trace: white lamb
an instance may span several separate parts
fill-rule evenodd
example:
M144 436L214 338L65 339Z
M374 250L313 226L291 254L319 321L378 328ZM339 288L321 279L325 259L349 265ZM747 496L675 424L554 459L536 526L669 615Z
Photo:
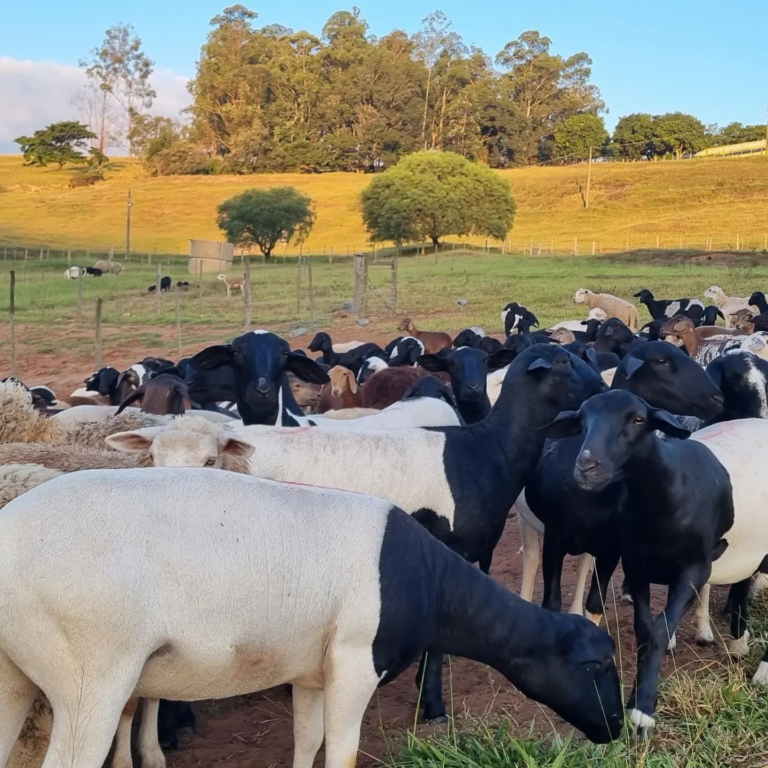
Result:
M573 299L574 303L584 303L592 309L599 308L605 312L608 318L619 318L632 332L637 332L639 326L637 308L629 302L610 294L596 294L586 288L580 288L575 293Z
M722 312L725 317L725 327L729 328L733 327L730 315L736 313L741 309L750 309L749 297L735 297L727 296L721 287L713 285L704 292L704 296L713 300L715 304Z
M584 321L578 320L567 320L555 324L550 330L555 330L563 328L572 331L584 331ZM604 310L599 307L595 307L588 312L587 320L596 319L602 322L608 319L608 316Z

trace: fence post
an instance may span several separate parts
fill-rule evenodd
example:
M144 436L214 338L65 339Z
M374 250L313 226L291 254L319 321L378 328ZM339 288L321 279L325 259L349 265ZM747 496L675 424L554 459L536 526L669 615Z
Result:
M313 284L312 265L311 261L307 261L307 267L308 285L309 299L310 321L314 326L315 320L315 310L314 297Z
M399 248L397 248L392 258L391 277L391 284L390 291L391 295L390 300L391 310L395 315L398 310L398 276L399 254Z
M11 376L17 376L15 324L15 293L16 275L15 270L10 270L10 287L9 310L11 357Z
M737 251L740 250L740 236L737 232L736 239L736 249Z
M251 258L244 262L244 288L243 292L244 308L244 332L249 332L251 325Z
M175 307L175 315L177 335L177 347L179 360L182 355L181 322L180 301L179 288L177 284L174 289Z
M574 249L573 251L574 255L578 255L578 239L576 238L574 238Z
M77 307L77 318L82 320L82 313L83 309L82 302L82 284L83 273L82 268L78 268L78 284Z
M596 249L596 244L594 240L592 243L591 255L595 255Z
M97 298L95 312L95 363L96 371L102 367L102 298Z
M199 309L201 316L202 314L203 285L203 264L201 259L198 263L199 290Z
M156 276L155 299L155 311L158 316L161 312L161 264L158 262L156 265Z
M44 255L44 249L42 248L40 249L40 253L39 260L42 261L43 261Z
M354 310L357 318L361 318L365 316L366 293L366 266L364 253L355 253L354 258L355 287L354 304Z
M68 250L67 254L68 268L72 267L71 266L71 251Z
M297 265L296 288L296 319L298 320L300 313L301 278L302 268L301 256L299 256Z
M658 234L657 233L656 240L656 249L659 249L660 247L660 238Z

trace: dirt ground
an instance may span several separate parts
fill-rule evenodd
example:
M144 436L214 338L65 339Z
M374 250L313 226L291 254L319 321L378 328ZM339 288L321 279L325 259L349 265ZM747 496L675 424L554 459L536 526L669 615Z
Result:
M182 739L178 753L168 755L170 768L272 766L290 765L292 754L292 721L290 697L279 688L239 698L194 704L198 722L196 735ZM503 717L514 720L520 733L571 730L550 711L521 695L496 672L483 665L455 658L444 673L444 690L447 707L456 715ZM414 682L415 666L391 684L381 689L369 705L362 728L360 765L372 765L386 759L406 731L413 728L417 693ZM60 395L73 391L93 369L91 352L77 349L67 353L54 350L43 353L25 352L20 376L28 383L52 385ZM122 369L149 354L174 357L174 328L160 327L149 329L160 334L160 344L150 350L105 333L104 362ZM513 512L494 558L492 576L515 592L521 584L522 561L517 521ZM630 686L634 672L634 645L631 608L618 605L615 612L609 595L608 623L613 638L619 638L617 658L625 685ZM691 614L678 633L677 651L665 661L665 675L684 666L697 666L726 656L722 642L708 650L695 646ZM391 338L359 329L351 323L333 331L334 339L341 342L356 338L386 344ZM563 603L569 606L575 579L575 558L567 559L563 577ZM713 614L723 638L728 635L715 607L724 601L724 594L713 590ZM7 345L0 345L0 374L9 368ZM198 351L204 344L194 343L194 334L189 334L190 344L182 349L184 356ZM654 609L661 610L665 591L658 589L654 598ZM293 347L304 347L311 339L311 334L294 340ZM617 602L622 578L616 574L614 582ZM420 726L421 733L446 726ZM540 578L534 600L541 601ZM206 328L206 339L210 342L211 328ZM230 339L231 331L218 341ZM5 328L0 339L6 340Z

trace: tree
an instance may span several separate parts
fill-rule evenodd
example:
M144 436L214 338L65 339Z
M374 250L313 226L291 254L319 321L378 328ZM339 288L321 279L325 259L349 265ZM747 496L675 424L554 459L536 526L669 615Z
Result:
M224 233L228 241L240 247L257 245L266 258L270 260L272 251L279 241L289 242L295 238L295 242L300 243L307 237L314 223L314 216L311 206L312 201L292 187L280 187L269 190L255 189L248 190L222 203L218 208L217 224Z
M512 226L516 207L508 182L489 169L475 164L451 152L422 151L405 157L395 166L376 177L363 192L361 202L363 218L372 242L393 241L398 244L429 239L436 247L445 235L475 235L504 239Z
M92 61L80 61L90 82L90 95L85 97L85 102L95 114L99 142L98 149L104 152L108 140L110 116L110 99L115 101L123 113L125 121L124 135L128 144L130 156L133 157L135 148L132 141L134 124L142 109L150 108L156 95L149 82L155 63L142 51L140 38L134 34L134 27L129 24L117 24L106 31L105 39L100 47L91 51Z
M763 125L744 125L738 122L734 122L713 133L712 140L714 146L728 145L763 140L766 134L766 127Z
M565 160L583 160L589 158L590 148L599 149L608 141L609 135L605 128L602 118L591 114L581 114L566 119L555 128L554 135L554 149L556 157L561 157Z
M653 154L652 142L655 134L655 129L652 116L644 113L636 113L620 118L613 133L611 149L614 154L625 159L636 160L644 158L650 158Z
M703 123L692 115L676 112L655 117L653 121L654 134L653 144L656 155L661 156L670 153L674 154L676 159L680 159L683 155L698 152L710 145L710 140L706 133L706 129Z
M27 165L37 165L46 166L50 163L57 163L60 168L67 163L80 163L86 160L85 155L78 150L86 149L88 140L95 138L95 134L85 126L76 121L66 121L49 125L44 129L36 131L32 137L23 136L14 140L20 147Z

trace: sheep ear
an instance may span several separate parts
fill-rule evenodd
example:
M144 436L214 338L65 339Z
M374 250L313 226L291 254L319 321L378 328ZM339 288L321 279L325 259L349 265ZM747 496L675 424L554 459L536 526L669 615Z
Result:
M685 439L690 437L691 432L681 426L677 419L666 411L659 409L648 408L648 422L652 430L658 430L668 435L681 439Z
M130 431L126 432L116 433L105 438L106 444L114 450L129 453L143 452L147 451L151 448L155 434L149 434L145 431Z
M721 310L718 308L716 311L716 315L725 320L725 317Z
M231 363L232 359L232 349L231 345L215 345L205 349L193 356L190 362L193 368L201 370L214 370Z
M507 366L514 360L517 354L514 350L505 348L498 350L489 356L489 370L498 370Z
M597 353L593 348L589 347L586 351L586 356L594 368L600 373L600 369L598 361Z
M330 379L327 374L317 363L306 356L291 352L288 356L288 361L286 369L295 374L300 379L308 383L319 384L324 384L329 383Z
M537 357L528 365L527 371L530 372L541 370L547 370L552 369L552 365L549 360L543 357Z
M358 387L355 375L352 371L348 371L347 376L348 384L352 393L356 394L358 390Z
M581 434L582 430L581 422L578 411L562 411L555 420L540 428L539 432L548 438L555 439L562 439L579 435Z
M246 459L250 458L253 454L255 450L253 446L243 441L233 437L228 437L223 436L219 439L220 447L222 453L231 456Z
M127 406L134 402L138 400L143 400L145 389L144 385L142 385L139 387L124 400L121 402L115 414L116 415L120 414Z
M604 334L607 337L614 335L614 327L610 326L605 329Z
M642 367L645 362L634 357L630 357L626 359L625 372L626 370L626 376L628 379Z
M424 369L431 372L437 372L446 370L446 359L434 354L425 354L418 356L415 362Z

